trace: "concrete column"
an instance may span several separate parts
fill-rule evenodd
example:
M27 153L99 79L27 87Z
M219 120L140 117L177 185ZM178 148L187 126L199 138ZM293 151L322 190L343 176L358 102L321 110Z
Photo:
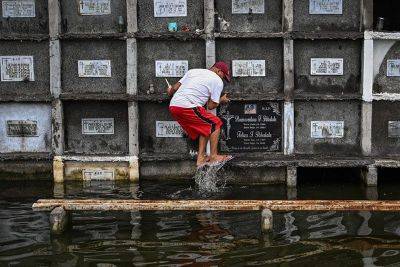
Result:
M54 98L59 98L59 97L61 93L61 53L60 40L56 39L58 40L51 40L50 43L49 57L50 65L50 89L51 93Z
M131 95L136 96L138 91L137 88L137 40L134 38L128 38L127 41L127 75L126 79L127 89L127 94Z
M54 183L53 188L53 197L56 198L64 198L65 196L65 187L64 183Z
M127 33L130 34L136 33L138 31L137 12L137 0L126 0L127 12Z
M297 167L292 166L288 166L287 169L287 186L288 188L292 188L297 187Z
M361 142L362 154L365 156L369 156L371 155L372 147L372 141L371 143L372 137L372 103L370 102L363 102L362 105L361 129Z
M56 207L58 208L53 209L50 214L50 225L51 233L54 234L58 235L63 233L67 228L69 223L70 218L69 217L69 213L66 211L61 207Z
M129 132L129 152L130 156L129 167L129 180L137 182L139 179L139 157L138 159L139 153L139 117L138 102L129 102L128 105Z
M269 209L263 209L261 215L261 226L262 232L266 232L265 233L269 232L273 230L273 214L271 210Z
M294 92L294 44L293 40L289 40L285 39L284 42L284 92L285 100L287 101L291 101L293 100Z
M361 31L366 30L372 30L374 26L373 23L373 0L362 0L361 3L361 12L362 16L361 21L360 27L361 25Z
M283 128L284 126L284 132L283 134L284 138L283 142L284 148L284 154L286 155L290 155L294 153L294 103L292 102L285 102L284 105L284 123Z
M283 3L283 22L282 20L283 26L283 31L285 32L289 32L293 31L293 0L284 0Z
M376 187L378 182L378 174L377 167L373 165L369 165L364 169L362 171L362 177L364 182L366 186L371 187Z
M57 183L63 183L64 181L64 164L63 160L61 156L55 156L53 160L53 170L54 182Z
M208 35L213 33L214 31L214 12L215 14L214 7L214 0L204 0L204 29L206 34Z
M57 99L52 102L52 136L53 134L52 143L52 149L54 154L58 156L62 155L64 151L64 133L63 112L63 106L61 100Z
M51 39L56 38L58 38L61 31L61 13L60 4L59 0L48 0L48 5L49 25L49 34Z
M371 200L378 200L379 197L378 190L377 186L367 186L365 189L365 195L366 199Z
M372 97L373 79L373 67L374 69L373 60L373 49L374 51L373 46L374 47L372 38L369 40L364 40L363 47L362 68L362 74L363 96L363 100L367 102L372 102L373 96Z
M295 187L287 187L287 199L290 200L296 200L297 198L297 188Z

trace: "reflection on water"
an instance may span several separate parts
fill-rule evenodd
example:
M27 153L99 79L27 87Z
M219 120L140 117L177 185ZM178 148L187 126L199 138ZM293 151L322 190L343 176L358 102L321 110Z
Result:
M274 219L274 232L269 235L262 235L260 227L260 214L256 212L170 212L166 211L148 212L78 212L73 214L73 227L64 235L60 237L50 236L47 212L33 212L30 205L39 198L81 198L188 199L200 198L231 199L285 199L289 197L307 199L322 195L325 199L338 198L337 191L343 189L332 190L332 184L316 186L314 184L302 186L294 193L288 191L282 186L252 186L228 187L212 195L199 194L194 185L174 185L155 183L143 183L139 186L123 182L106 182L72 183L54 186L48 182L1 184L0 189L0 266L152 266L220 265L227 266L296 266L319 266L323 263L329 266L400 266L400 215L395 213L350 212L298 212L276 213ZM344 194L346 198L361 199L368 197L367 191L358 185L347 185ZM379 196L393 196L392 186L387 188L387 192L379 191Z

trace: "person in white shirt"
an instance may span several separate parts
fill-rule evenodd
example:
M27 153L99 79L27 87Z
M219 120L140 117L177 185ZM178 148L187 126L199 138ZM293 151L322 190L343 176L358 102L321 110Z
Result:
M180 125L190 138L194 140L199 138L199 146L197 162L197 166L199 167L207 163L216 163L231 159L232 157L228 155L220 155L218 152L218 144L222 123L221 119L206 110L205 106L210 110L217 108L220 104L224 104L230 102L226 94L221 97L224 84L223 79L230 83L231 78L228 65L221 61L216 63L209 69L192 69L187 72L181 80L172 86L168 87L167 92L169 96L172 96L169 109L171 114ZM206 146L209 139L210 143L210 156L206 156Z

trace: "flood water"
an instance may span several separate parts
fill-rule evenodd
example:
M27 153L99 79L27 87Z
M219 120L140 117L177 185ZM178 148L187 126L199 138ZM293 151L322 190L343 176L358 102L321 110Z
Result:
M54 187L51 182L1 182L0 187L0 266L188 266L400 266L400 213L344 212L292 212L275 214L273 234L263 235L260 229L260 212L80 212L72 214L72 228L61 237L50 236L48 212L33 212L30 205L40 198L86 198L187 199L209 198L216 199L284 199L296 197L300 199L399 199L400 181L379 184L379 189L366 190L358 179L337 179L306 179L300 183L297 192L287 191L285 186L229 186L211 194L200 194L194 184L179 184L150 181L137 185L121 182L94 182L88 183L76 182Z

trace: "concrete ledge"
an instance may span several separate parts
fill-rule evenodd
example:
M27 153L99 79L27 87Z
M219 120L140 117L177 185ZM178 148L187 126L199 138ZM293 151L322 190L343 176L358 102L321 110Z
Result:
M52 161L49 159L34 159L17 160L6 160L0 161L0 180L4 181L27 180L52 180Z

